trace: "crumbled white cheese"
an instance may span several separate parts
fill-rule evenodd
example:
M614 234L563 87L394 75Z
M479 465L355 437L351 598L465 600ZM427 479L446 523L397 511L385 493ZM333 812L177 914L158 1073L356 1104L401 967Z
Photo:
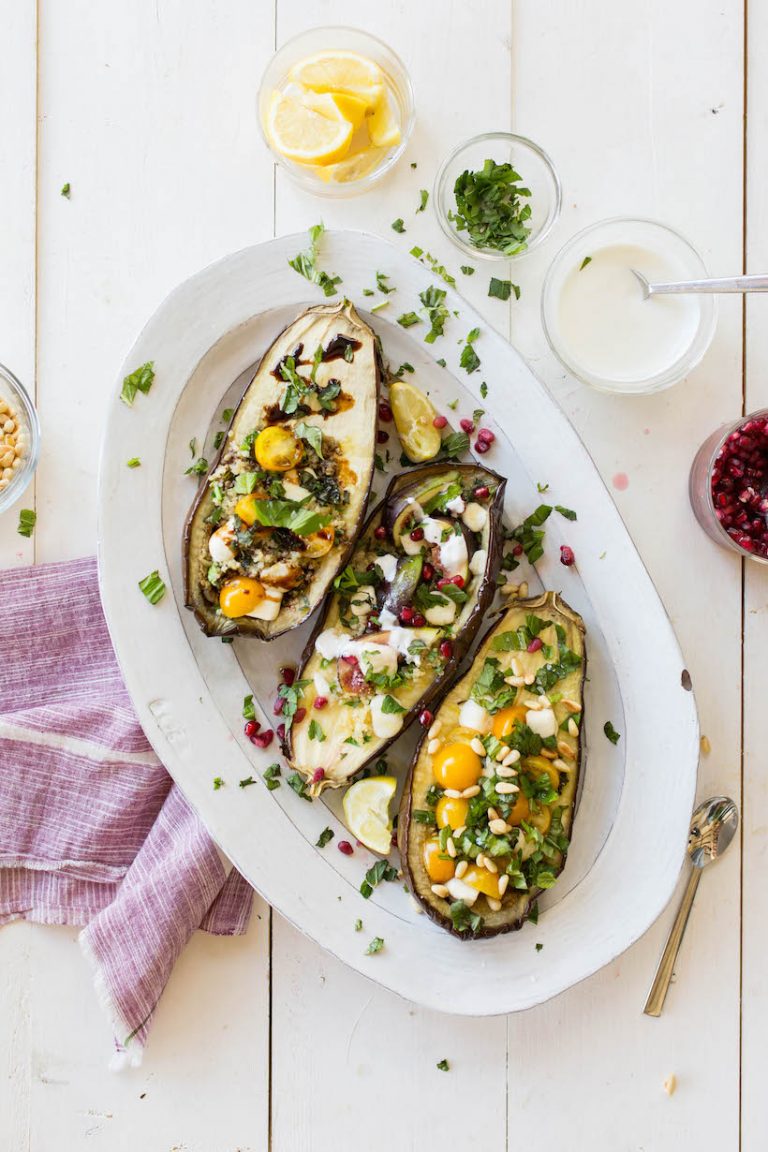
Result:
M435 626L444 626L453 623L457 612L457 605L452 601L445 597L440 596L442 603L426 609L425 614L426 620L431 624ZM440 593L435 593L436 597Z
M284 594L283 590L269 585L264 585L264 598L251 612L247 613L249 617L265 621L274 621L277 617L279 613L282 599Z
M465 525L472 531L478 533L482 530L486 523L488 517L487 510L481 505L475 502L471 502L467 504L462 516L462 519Z
M309 491L301 486L284 480L283 487L286 499L299 502L311 496Z
M458 721L460 726L485 735L491 731L492 722L490 714L478 702L468 698L460 707Z
M347 634L337 629L331 628L325 630L319 634L315 641L315 649L322 658L328 660L336 659L342 652L345 646L349 641Z
M209 540L209 553L213 562L223 564L234 559L234 553L230 546L234 539L234 532L228 523L214 531Z
M381 710L387 695L380 694L373 697L370 703L371 720L374 734L381 739L390 739L399 733L403 725L403 717L405 713L386 713Z
M375 558L375 564L380 570L386 583L391 583L394 578L397 567L398 561L396 556L390 554L386 554Z
M479 895L479 891L464 882L463 880L453 877L447 881L446 886L450 894L454 900L461 900L469 907L473 906Z
M557 732L557 724L554 712L550 707L538 710L528 710L526 718L526 723L531 730L538 735L543 738L555 736Z
M487 554L486 550L480 549L473 554L469 566L470 572L475 575L482 575L485 571L487 560Z
M446 529L445 523L430 517L425 517L422 521L420 525L424 532L424 538L428 543L439 544Z
M330 692L330 685L327 679L319 672L315 672L313 679L315 689L317 696L327 697Z
M395 627L389 629L388 643L394 650L405 657L407 663L416 665L420 665L420 658L418 653L410 653L410 647L418 637L418 630Z
M466 505L460 494L447 502L445 506L447 510L456 516L460 516L464 512Z
M465 575L467 567L468 557L467 545L462 532L450 536L447 541L440 545L440 563L447 577L459 574Z

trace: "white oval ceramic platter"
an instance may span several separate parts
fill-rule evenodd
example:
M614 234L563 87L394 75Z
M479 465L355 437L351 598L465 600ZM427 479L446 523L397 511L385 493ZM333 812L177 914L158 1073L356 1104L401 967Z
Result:
M210 459L223 408L235 405L258 360L279 331L322 294L290 268L287 261L307 245L305 235L289 236L233 254L205 269L175 290L147 324L122 367L119 379L147 360L155 361L156 380L149 396L138 395L132 409L113 398L102 456L99 503L99 561L103 603L123 674L149 740L224 852L270 903L304 932L359 971L413 1001L445 1011L482 1016L525 1009L549 998L608 964L651 925L672 894L684 854L698 761L698 726L693 696L680 685L684 662L662 604L591 459L566 418L510 345L449 287L446 304L454 311L442 339L426 345L424 324L406 331L395 323L398 314L419 307L418 294L436 280L427 268L376 236L354 232L328 232L323 240L321 266L343 277L343 290L380 334L389 364L412 363L416 381L454 424L480 406L498 439L482 461L508 477L505 522L515 526L542 501L577 510L575 523L553 513L546 525L545 555L534 573L524 562L513 578L528 578L532 593L542 586L558 590L584 617L588 631L587 733L582 790L567 867L555 887L541 898L539 925L488 940L467 942L455 939L418 913L400 883L384 883L365 901L358 888L374 857L360 846L347 858L335 846L344 833L338 792L309 804L287 786L268 792L260 775L280 754L254 748L243 735L242 697L253 692L262 724L272 725L279 666L296 661L312 623L270 644L246 638L229 645L204 637L183 605L180 536L196 483L185 474L194 437ZM388 308L373 317L364 312L378 270L398 289ZM460 340L476 325L481 369L469 375L459 367ZM170 588L157 607L143 598L136 583L157 567ZM401 779L418 733L416 724L389 753L389 765ZM399 468L399 446L391 424L389 474L375 473L379 493ZM574 547L577 568L559 564L560 543ZM324 850L314 844L326 825L337 835ZM602 733L609 719L622 735L616 747ZM376 935L385 940L382 952L366 956L366 945ZM142 467L128 470L126 459L139 454ZM252 775L255 786L237 786ZM543 497L536 484L550 484ZM226 782L214 791L214 776Z

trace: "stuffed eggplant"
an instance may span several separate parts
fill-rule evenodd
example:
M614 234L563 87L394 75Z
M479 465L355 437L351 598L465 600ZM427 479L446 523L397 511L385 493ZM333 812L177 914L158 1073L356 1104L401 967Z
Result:
M269 640L302 623L315 609L352 550L363 517L374 468L377 410L381 368L377 339L348 301L311 308L290 325L269 348L234 414L220 454L203 483L189 515L185 531L185 601L208 636L244 635Z
M444 698L428 733L418 747L403 796L398 823L398 839L402 865L414 895L435 922L461 938L486 937L520 928L540 890L551 887L564 866L572 829L581 755L586 633L581 619L556 593L548 592L539 597L514 603L483 641L469 671Z
M502 541L501 516L505 480L481 466L437 463L398 476L368 520L352 558L334 582L334 590L303 655L297 678L301 706L289 723L285 749L292 765L310 784L312 793L345 785L417 717L429 724L428 706L457 667L477 631L485 611L494 596Z

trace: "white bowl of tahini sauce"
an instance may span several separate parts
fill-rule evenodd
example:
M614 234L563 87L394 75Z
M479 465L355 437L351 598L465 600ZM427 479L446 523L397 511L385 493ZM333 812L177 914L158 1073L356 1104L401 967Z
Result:
M642 273L652 283L706 278L707 271L697 252L681 235L661 224L649 220L616 218L596 224L573 237L556 256L545 279L542 298L542 316L546 336L556 356L570 372L588 384L605 391L638 394L661 390L683 379L704 356L714 333L716 314L714 295L659 295L645 300L632 268Z

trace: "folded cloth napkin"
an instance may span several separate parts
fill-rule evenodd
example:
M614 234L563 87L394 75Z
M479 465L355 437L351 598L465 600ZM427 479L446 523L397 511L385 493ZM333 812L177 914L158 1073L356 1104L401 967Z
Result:
M252 889L234 869L228 872L215 845L153 752L139 724L117 665L100 603L95 560L87 559L0 572L0 925L15 919L85 926L79 941L94 970L96 989L113 1025L116 1048L113 1066L139 1063L157 1004L175 961L196 928L223 935L243 934L252 909Z

